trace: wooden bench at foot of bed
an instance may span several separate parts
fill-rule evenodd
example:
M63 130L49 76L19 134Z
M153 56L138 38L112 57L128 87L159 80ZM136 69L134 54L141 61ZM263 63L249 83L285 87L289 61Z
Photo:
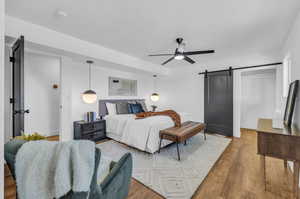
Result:
M159 151L160 153L162 139L170 140L171 141L176 142L177 148L178 160L180 160L179 146L177 145L182 142L184 142L186 145L186 140L203 131L204 135L204 139L206 140L206 125L203 123L195 122L191 121L187 121L187 122L182 123L181 127L173 127L162 130L160 130L160 144L158 153Z

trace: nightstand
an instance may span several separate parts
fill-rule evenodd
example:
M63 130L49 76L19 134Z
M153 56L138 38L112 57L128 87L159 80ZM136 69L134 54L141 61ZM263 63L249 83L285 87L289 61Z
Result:
M104 120L96 120L91 122L83 121L76 121L73 123L74 129L74 138L75 140L82 139L86 139L90 140L95 141L95 142L103 139L106 138L106 121Z

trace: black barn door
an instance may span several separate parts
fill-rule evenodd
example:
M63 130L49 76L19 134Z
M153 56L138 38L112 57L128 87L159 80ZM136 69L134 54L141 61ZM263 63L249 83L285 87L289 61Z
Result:
M233 136L233 75L232 71L221 71L223 72L208 73L205 77L205 89L204 112L205 122L207 125L207 131L210 132L220 134L226 136Z
M10 60L12 63L12 97L11 101L12 105L12 111L13 115L12 117L13 133L13 137L21 135L24 131L24 115L25 113L29 113L29 110L24 110L24 38L22 35L14 44L12 48L12 57L11 55Z

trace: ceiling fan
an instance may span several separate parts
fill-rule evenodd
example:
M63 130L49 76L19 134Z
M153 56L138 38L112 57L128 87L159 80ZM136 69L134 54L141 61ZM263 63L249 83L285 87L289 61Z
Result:
M194 60L187 56L190 55L207 54L213 53L216 51L212 50L196 51L190 51L186 52L184 51L185 45L184 41L183 43L183 38L177 38L176 41L178 45L178 46L175 51L175 53L171 54L152 54L148 56L173 56L167 60L161 64L164 65L166 64L174 59L179 60L184 60L190 63L190 64L194 64L195 62Z

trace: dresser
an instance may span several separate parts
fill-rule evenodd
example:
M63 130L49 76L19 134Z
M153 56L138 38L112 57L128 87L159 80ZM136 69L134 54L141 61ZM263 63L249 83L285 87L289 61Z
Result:
M278 158L284 160L284 166L287 167L287 161L292 161L294 169L293 178L293 188L294 198L297 199L299 198L299 173L300 151L300 134L299 130L295 127L289 127L285 126L281 129L276 129L272 127L272 119L258 119L257 132L257 145L258 149L257 153L261 156L261 163L264 169L263 176L265 184L265 191L266 189L266 177L265 158L266 156L271 157Z
M74 139L86 139L94 141L99 141L105 138L106 138L106 124L105 120L96 120L91 122L83 121L76 121L73 123L74 129Z

